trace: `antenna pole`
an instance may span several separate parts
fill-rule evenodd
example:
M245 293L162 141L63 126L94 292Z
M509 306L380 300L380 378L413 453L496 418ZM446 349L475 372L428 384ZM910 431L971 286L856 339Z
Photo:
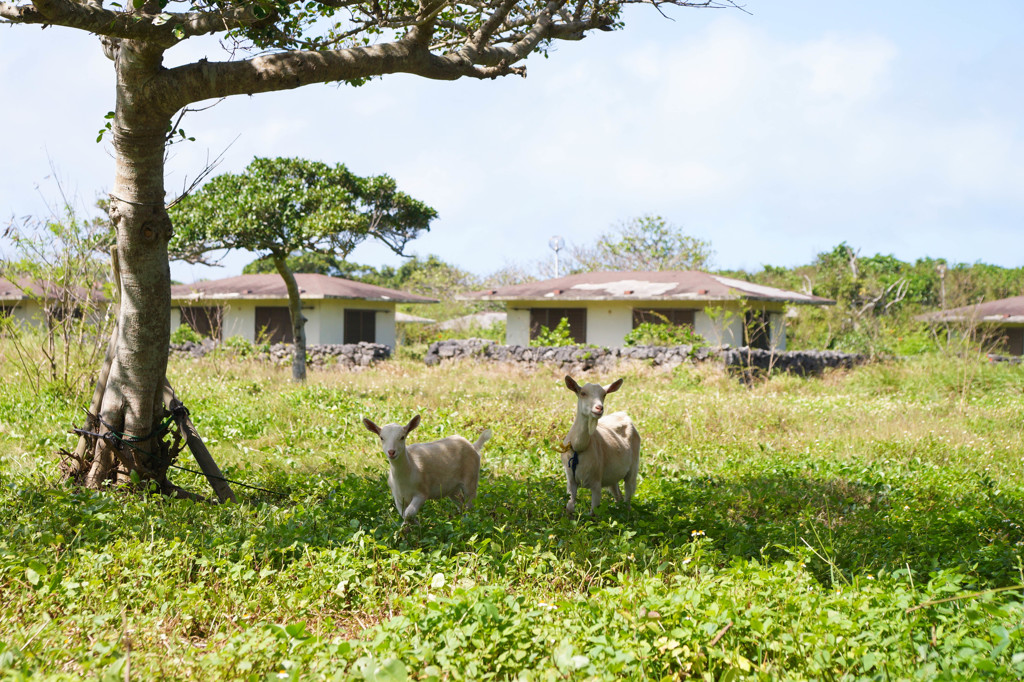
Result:
M554 251L555 257L555 262L554 275L556 279L559 277L559 252L564 246L564 241L561 236L555 235L549 241L549 247Z

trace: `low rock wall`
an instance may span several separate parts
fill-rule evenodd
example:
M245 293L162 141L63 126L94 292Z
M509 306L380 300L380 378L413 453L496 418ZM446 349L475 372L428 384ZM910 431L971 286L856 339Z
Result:
M307 364L316 368L336 366L349 369L368 367L391 357L391 347L382 344L361 342L356 344L328 344L307 346ZM230 354L238 352L209 339L204 339L202 343L188 342L170 346L172 356L182 357L201 358L218 349ZM268 361L283 365L291 364L293 354L293 345L284 343L271 345L268 350L257 349L253 357L259 360Z
M827 369L852 367L867 360L868 356L830 351L772 351L744 348L720 348L685 346L642 346L611 348L576 346L554 347L539 347L512 345L500 345L488 340L478 339L440 341L430 345L424 359L426 365L436 365L443 362L470 359L488 362L531 364L551 364L571 373L595 369L610 369L622 361L645 361L654 366L672 367L684 363L718 362L731 369L746 371L783 371L803 375L819 374Z

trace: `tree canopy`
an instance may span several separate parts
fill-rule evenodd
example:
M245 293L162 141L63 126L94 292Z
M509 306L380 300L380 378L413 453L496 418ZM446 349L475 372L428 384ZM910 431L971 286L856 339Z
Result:
M203 261L211 250L242 249L285 257L297 251L312 252L343 259L360 243L368 238L377 239L400 253L407 242L426 230L437 214L431 207L397 190L395 181L386 175L363 177L353 174L344 166L292 158L256 158L241 174L220 174L170 210L176 230L169 246L172 257L193 262Z
M376 274L377 270L371 266L353 263L333 255L304 251L290 253L286 258L286 265L293 273L306 273L319 274L359 281L367 281ZM242 270L242 274L259 274L276 273L277 269L272 257L264 256L245 265Z
M628 271L671 270L705 270L710 267L713 254L710 242L687 235L680 228L669 223L659 215L645 215L620 223L613 231L602 234L593 246L575 247L572 252L574 262L573 269L577 271L618 270Z

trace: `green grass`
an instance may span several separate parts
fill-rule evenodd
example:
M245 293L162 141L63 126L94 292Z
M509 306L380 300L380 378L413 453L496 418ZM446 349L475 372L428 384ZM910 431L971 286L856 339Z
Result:
M282 494L236 487L241 504L216 507L116 491L96 493L62 487L56 482L54 449L74 445L67 432L82 408L56 395L33 397L15 377L0 387L0 550L0 678L271 679L911 679L1018 678L1024 675L1024 591L1009 588L1024 585L1024 369L924 357L811 379L780 376L748 387L710 368L658 372L639 365L623 369L627 384L607 404L631 412L643 436L642 478L631 513L606 498L596 518L564 516L566 495L554 446L569 426L574 400L553 370L522 371L469 364L433 368L397 361L363 373L314 372L305 387L289 383L288 371L225 359L172 363L170 378L228 477ZM449 501L426 503L418 526L402 530L387 487L385 457L359 420L404 421L422 411L418 441L458 432L472 439L486 426L496 433L486 448L477 508L463 517ZM175 482L205 494L207 484L191 473L176 471Z

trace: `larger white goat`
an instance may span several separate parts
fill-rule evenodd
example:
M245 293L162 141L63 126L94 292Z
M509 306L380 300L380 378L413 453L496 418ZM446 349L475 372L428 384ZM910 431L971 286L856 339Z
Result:
M477 492L480 463L480 451L492 434L491 429L485 429L474 444L460 436L452 436L428 443L406 444L406 436L420 424L420 415L415 415L407 425L391 424L380 427L367 418L362 419L366 428L380 437L382 447L390 463L388 481L396 507L406 523L410 522L427 499L450 497L462 502L464 510L471 508Z
M569 433L563 441L562 461L566 477L569 499L565 512L572 514L575 510L578 487L589 488L591 492L591 516L595 513L601 501L601 489L607 486L618 503L625 500L627 508L636 489L639 466L640 436L632 421L624 411L604 415L604 400L607 394L617 391L624 383L621 378L604 387L593 382L580 386L571 376L565 375L565 384L577 397L577 409ZM619 481L625 481L625 495L619 488Z

